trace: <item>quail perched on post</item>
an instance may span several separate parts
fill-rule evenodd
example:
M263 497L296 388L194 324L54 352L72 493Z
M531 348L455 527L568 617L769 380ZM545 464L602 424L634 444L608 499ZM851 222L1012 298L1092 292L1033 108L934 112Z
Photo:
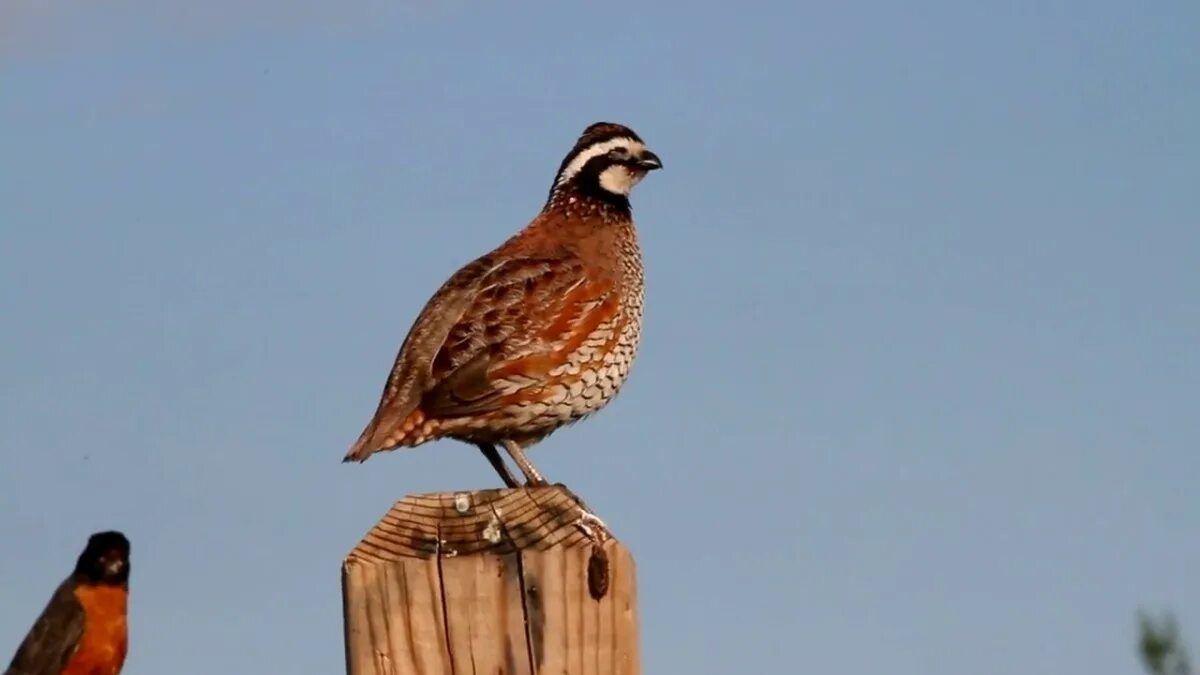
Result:
M364 461L373 453L449 438L477 445L509 488L519 486L495 447L502 444L524 473L528 485L547 484L523 451L561 427L598 411L615 396L629 373L640 339L644 291L643 263L629 203L630 190L649 172L663 166L633 130L611 122L589 125L562 162L542 211L524 228L494 250L474 260L452 275L425 305L402 344L375 414L343 461Z

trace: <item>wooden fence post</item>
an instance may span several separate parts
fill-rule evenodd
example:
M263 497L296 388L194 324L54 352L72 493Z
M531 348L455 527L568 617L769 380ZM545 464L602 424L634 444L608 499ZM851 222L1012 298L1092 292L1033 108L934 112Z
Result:
M599 546L576 526L581 510L568 491L555 487L415 495L399 501L345 558L342 574L347 669L348 675L450 675L468 673L495 675L640 675L635 567L631 553L613 538Z

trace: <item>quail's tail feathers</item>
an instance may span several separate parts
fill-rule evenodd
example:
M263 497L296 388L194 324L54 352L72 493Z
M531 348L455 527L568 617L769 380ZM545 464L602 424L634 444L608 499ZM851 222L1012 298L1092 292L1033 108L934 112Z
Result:
M371 449L365 441L369 439L366 436L366 432L364 432L364 436L359 439L349 450L343 458L341 462L345 463L356 462L361 463L366 461L370 455L379 450L377 449Z
M415 405L396 405L388 403L381 406L374 417L342 460L344 462L363 462L374 453L392 450L398 447L411 444L412 434L425 420L424 413Z
M381 423L380 417L378 416L370 422L342 460L343 463L354 462L363 463L373 454L387 449L388 433Z

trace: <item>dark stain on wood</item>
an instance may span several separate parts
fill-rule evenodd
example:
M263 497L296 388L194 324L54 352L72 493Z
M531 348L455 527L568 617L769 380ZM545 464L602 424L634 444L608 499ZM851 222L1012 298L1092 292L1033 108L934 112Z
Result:
M610 584L610 570L607 552L599 546L593 544L587 567L587 583L590 595L595 600L599 601L607 594Z
M545 615L542 595L537 580L531 577L525 577L525 597L526 621L533 653L532 657L536 667L540 667L544 658L544 643Z
M511 640L505 640L505 667L499 671L498 675L504 675L504 673L516 673L517 671L515 661L515 656Z

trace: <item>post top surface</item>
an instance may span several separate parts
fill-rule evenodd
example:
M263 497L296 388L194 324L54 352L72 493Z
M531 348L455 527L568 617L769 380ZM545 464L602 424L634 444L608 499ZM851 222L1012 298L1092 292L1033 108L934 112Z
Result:
M590 546L592 542L577 525L582 510L572 494L561 486L431 493L407 496L393 506L348 555L345 562L384 562L407 558L449 557L485 553L502 554L526 549L543 550L557 546L567 548Z

